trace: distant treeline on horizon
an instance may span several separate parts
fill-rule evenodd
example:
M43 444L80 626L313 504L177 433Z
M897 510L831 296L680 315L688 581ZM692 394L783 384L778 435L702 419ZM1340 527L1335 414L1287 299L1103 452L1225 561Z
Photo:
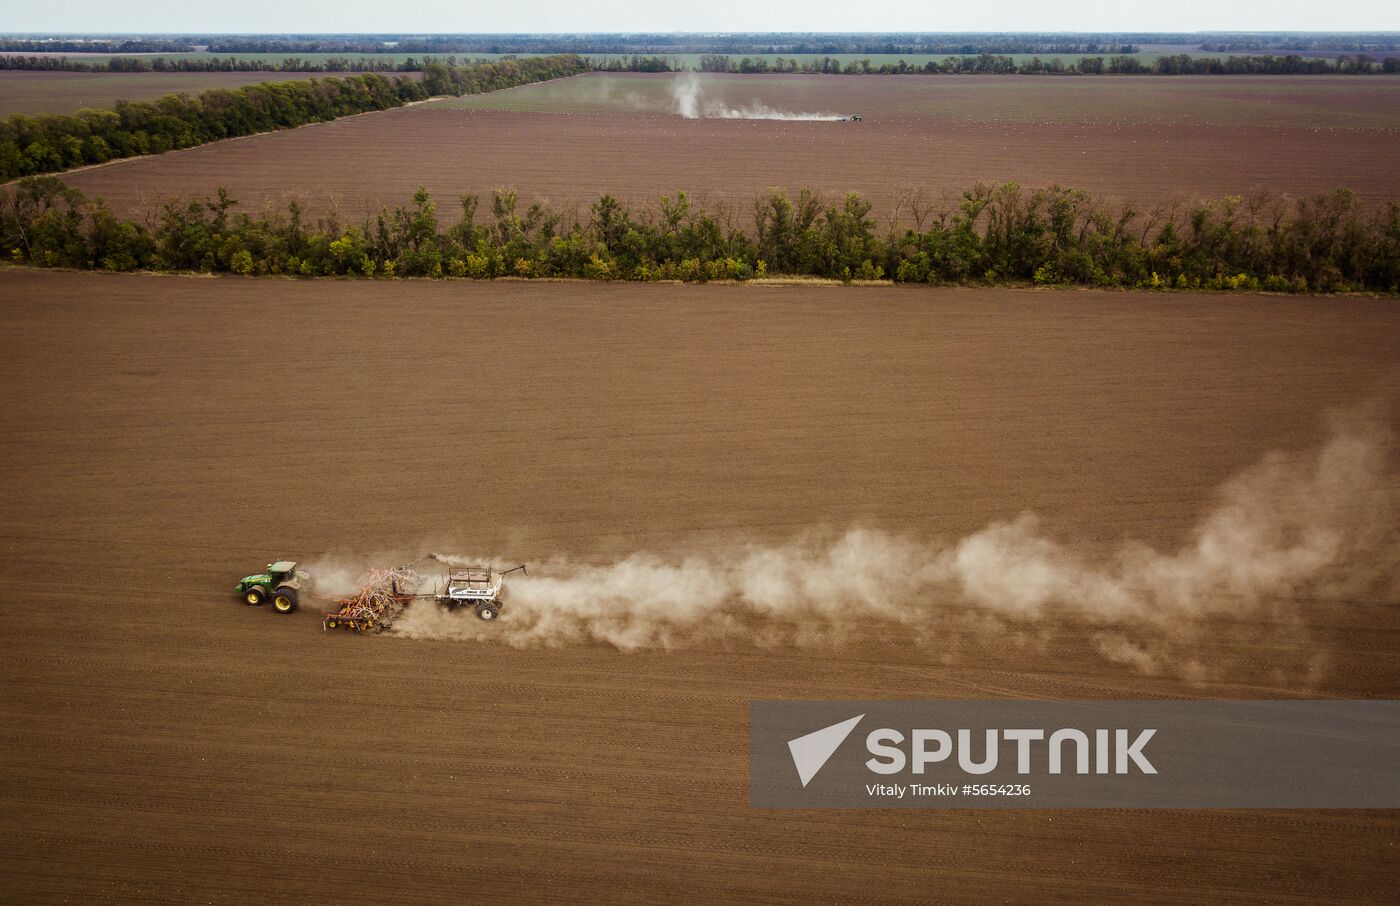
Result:
M100 35L13 34L0 36L0 51L24 53L179 53L374 54L393 53L670 54L902 54L906 55L1049 54L1133 54L1146 47L1167 46L1176 51L1324 54L1400 54L1400 32L1209 32L1187 33L1112 32L892 33L863 34L819 33L739 33L707 35L677 33L519 34L335 34L195 35L161 34Z
M880 62L865 58L754 56L705 53L692 66L678 57L655 55L574 56L592 71L657 73L691 71L751 74L777 73L858 75L943 74L1070 75L1367 75L1400 73L1400 53L1378 59L1366 54L1339 54L1333 57L1260 55L1196 56L1189 54L1160 54L1149 60L1133 54L1084 56L1068 61L1058 56L1017 61L1015 57L1003 54L949 55L940 60ZM74 59L64 56L0 54L0 70L134 73L143 72L246 72L403 73L426 72L438 66L454 67L546 58L533 54L478 58L447 56L340 56L317 58L289 57L279 60L231 56L168 57L135 55L114 56L106 60Z

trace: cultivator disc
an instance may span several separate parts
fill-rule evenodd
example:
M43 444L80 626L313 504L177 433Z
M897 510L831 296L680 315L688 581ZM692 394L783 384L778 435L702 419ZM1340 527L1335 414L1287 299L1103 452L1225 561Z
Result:
M359 617L349 617L339 613L329 613L323 618L323 630L345 629L352 632L374 632L382 629L383 625L371 618Z
M410 567L388 569L370 568L361 578L361 589L355 596L340 601L340 610L325 615L323 629L345 628L354 632L373 632L388 627L412 598L408 591L417 585L418 576Z

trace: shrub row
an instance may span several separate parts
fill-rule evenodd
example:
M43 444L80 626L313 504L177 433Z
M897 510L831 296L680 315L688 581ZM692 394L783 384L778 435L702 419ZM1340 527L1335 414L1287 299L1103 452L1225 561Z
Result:
M210 90L195 96L169 95L155 102L121 102L112 110L83 110L74 115L12 116L0 121L0 180L51 172L131 156L191 147L216 140L334 119L351 114L387 109L433 96L470 94L578 74L587 70L587 63L578 56L565 55L453 67L440 64L425 65L421 80L368 74L347 77L264 83L231 90Z
M587 218L568 217L538 201L523 208L515 191L497 190L483 212L476 195L463 196L455 222L444 226L427 191L420 188L408 205L383 211L359 224L344 224L333 216L310 220L295 201L284 212L242 213L223 189L209 199L172 201L146 222L128 221L54 177L34 177L0 194L0 246L13 263L93 269L222 272L262 275L382 277L580 277L594 279L701 281L787 275L859 280L966 284L1020 282L1115 287L1293 291L1400 291L1400 202L1364 207L1347 189L1300 200L1228 197L1184 209L1160 208L1146 213L1096 200L1085 192L1060 188L1024 190L1014 183L975 186L944 207L906 195L881 229L871 215L871 203L854 192L834 202L805 189L794 198L776 189L755 200L747 217L734 208L698 209L684 192L637 210L606 194L590 206Z

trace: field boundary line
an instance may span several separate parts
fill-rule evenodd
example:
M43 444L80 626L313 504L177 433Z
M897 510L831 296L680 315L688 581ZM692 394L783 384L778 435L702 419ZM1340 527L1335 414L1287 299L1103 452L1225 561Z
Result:
M1264 290L1224 290L1201 288L1143 288L1127 286L1043 285L1027 282L1008 281L984 284L900 282L888 279L843 281L839 279L801 276L756 278L745 280L721 279L700 281L615 279L609 280L562 276L542 277L501 276L488 278L408 276L382 277L363 277L344 275L305 276L284 274L249 275L221 272L143 270L118 271L98 268L46 267L0 260L0 272L62 273L132 277L208 280L242 280L275 282L374 284L385 285L426 283L447 285L536 284L568 284L640 286L833 287L856 288L883 288L898 287L951 290L1007 290L1028 291L1046 295L1063 295L1077 293L1115 293L1148 297L1226 296L1239 299L1264 297L1287 299L1400 299L1396 294L1371 290L1299 293Z
M443 95L407 102L399 106L350 114L324 121L307 123L289 128L268 130L243 136L235 136L180 149L174 149L156 154L149 154L117 158L106 162L86 165L65 170L35 175L59 177L136 161L158 158L219 146L227 143L281 133L288 133L317 126L324 126L358 117L390 112L443 101L459 99L463 97L494 94L541 84L541 82L528 82L517 85L466 95ZM22 177L0 183L0 188L8 188L29 177ZM579 73L574 75L546 81L565 81L583 76L590 73ZM327 78L336 77L328 74Z

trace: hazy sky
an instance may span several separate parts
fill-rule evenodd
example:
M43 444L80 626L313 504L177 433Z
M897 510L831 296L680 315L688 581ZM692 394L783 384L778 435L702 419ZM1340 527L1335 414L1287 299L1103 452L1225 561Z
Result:
M934 0L885 0L879 3L828 0L710 0L683 3L616 0L496 0L482 3L457 0L418 0L400 5L379 0L227 0L203 3L177 0L63 0L56 3L10 2L0 16L0 31L293 32L568 32L641 31L1181 31L1208 30L1400 30L1400 3L1380 0L1172 0L1160 3L1098 2L1091 0L1004 0L1000 2L938 2Z

